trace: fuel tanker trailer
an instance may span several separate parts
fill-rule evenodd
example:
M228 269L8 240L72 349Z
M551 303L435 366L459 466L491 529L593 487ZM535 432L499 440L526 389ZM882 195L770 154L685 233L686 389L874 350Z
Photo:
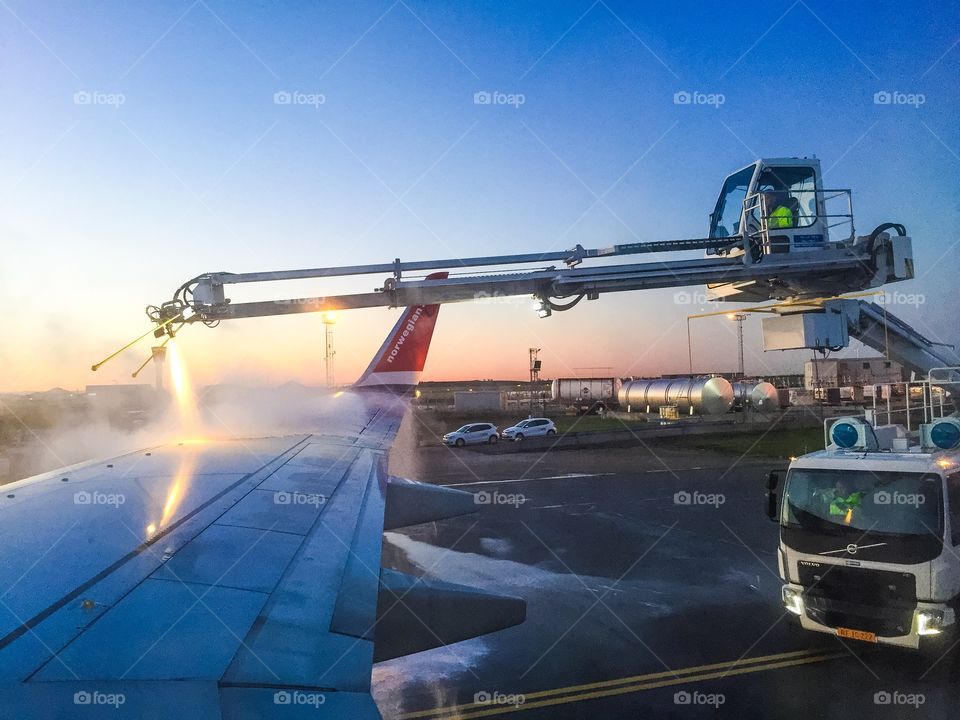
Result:
M577 405L601 402L608 406L615 406L618 401L618 395L621 385L621 379L614 377L600 377L596 378L558 378L553 380L551 384L551 400L568 405Z
M656 412L661 406L676 406L680 414L719 415L728 412L733 405L734 393L731 383L722 377L688 377L666 379L625 381L622 385L619 394L620 407L636 412Z
M734 406L742 409L748 407L760 411L768 411L778 409L780 405L779 395L775 386L767 382L752 383L748 382L733 382Z

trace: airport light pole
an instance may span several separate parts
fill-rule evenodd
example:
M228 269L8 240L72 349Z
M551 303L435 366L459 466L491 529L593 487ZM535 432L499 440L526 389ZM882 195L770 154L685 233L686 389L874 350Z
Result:
M327 312L323 314L323 321L325 329L325 380L327 388L333 388L335 383L334 374L334 363L335 351L333 348L333 327L336 322L336 314L332 312Z
M743 322L748 317L745 313L731 313L726 317L738 323L738 358L739 376L741 380L745 377L744 348Z
M530 415L533 416L534 399L535 387L538 382L541 368L541 362L538 358L539 348L529 347L529 371L530 393Z

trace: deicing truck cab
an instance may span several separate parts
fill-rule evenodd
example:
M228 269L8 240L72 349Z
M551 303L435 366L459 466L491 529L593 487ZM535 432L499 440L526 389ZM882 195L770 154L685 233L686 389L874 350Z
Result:
M768 482L768 515L780 525L778 563L785 609L797 617L803 629L866 642L916 649L943 643L957 628L960 593L960 420L947 416L921 426L914 442L900 425L874 426L860 418L846 417L825 422L826 449L794 459L787 470L780 498L777 493L783 471L771 472Z

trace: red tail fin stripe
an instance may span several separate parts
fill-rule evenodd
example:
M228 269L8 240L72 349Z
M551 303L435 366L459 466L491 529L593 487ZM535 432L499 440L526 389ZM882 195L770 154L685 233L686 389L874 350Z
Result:
M439 309L439 304L409 306L391 331L366 370L356 384L361 386L366 385L391 384L415 385L425 365ZM442 279L447 277L447 272L430 274L426 279Z
M415 306L408 310L398 331L394 333L391 344L374 367L374 372L400 371L423 371L436 319L436 306Z

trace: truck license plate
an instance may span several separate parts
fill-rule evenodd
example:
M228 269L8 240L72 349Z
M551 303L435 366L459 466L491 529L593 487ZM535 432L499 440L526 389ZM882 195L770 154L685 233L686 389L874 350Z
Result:
M876 643L877 641L876 633L840 627L837 627L836 632L837 636L845 638L868 642Z

